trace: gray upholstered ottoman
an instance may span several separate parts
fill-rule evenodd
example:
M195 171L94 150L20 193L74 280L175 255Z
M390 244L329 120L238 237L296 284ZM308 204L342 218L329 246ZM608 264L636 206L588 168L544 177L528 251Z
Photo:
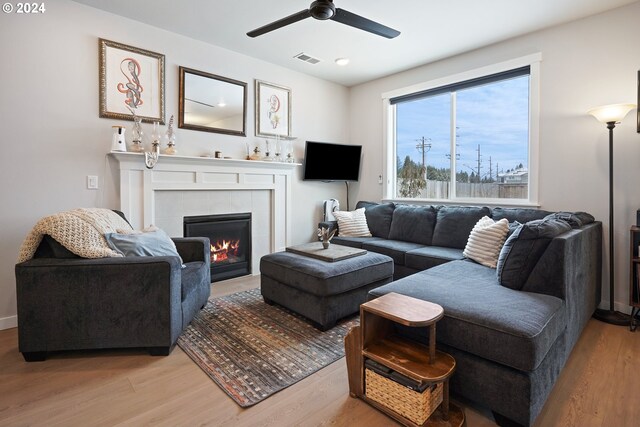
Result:
M338 319L359 312L359 306L367 300L367 294L369 290L391 282L393 274L393 260L388 256L371 252L351 258L334 262L328 262L289 252L280 252L263 256L260 261L261 281L261 293L266 303L270 304L277 303L315 322L315 326L324 331L334 326Z

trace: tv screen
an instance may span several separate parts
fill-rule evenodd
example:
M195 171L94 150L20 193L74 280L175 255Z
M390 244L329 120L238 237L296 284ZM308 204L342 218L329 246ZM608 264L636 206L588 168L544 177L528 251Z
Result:
M337 181L358 181L360 168L362 146L356 145L348 145L307 141L306 145L304 163L304 180Z

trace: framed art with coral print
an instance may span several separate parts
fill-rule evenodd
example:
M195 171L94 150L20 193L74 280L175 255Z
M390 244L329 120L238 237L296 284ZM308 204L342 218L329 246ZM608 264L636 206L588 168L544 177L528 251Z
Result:
M256 136L272 137L291 137L291 90L285 87L269 83L263 81L255 80L255 132Z
M165 56L161 54L103 39L99 39L99 117L126 120L133 120L133 111L145 122L154 122L165 123Z

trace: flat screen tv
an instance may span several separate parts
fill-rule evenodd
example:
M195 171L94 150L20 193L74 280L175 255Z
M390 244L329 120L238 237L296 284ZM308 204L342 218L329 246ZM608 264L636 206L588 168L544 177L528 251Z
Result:
M348 145L307 141L306 142L303 179L308 180L331 181L358 181L360 169L362 146L356 145Z

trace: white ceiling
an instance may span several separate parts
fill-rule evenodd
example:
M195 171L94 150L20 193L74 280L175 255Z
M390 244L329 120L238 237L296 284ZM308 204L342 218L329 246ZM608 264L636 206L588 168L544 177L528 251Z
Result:
M75 0L75 1L276 64L348 86L357 84L520 35L636 2L637 0L400 0L393 1L369 0L333 0L336 6L398 30L402 33L396 39L387 39L332 21L320 21L310 18L253 39L246 36L246 32L309 7L312 0ZM292 57L301 51L323 60L315 66ZM351 60L348 66L339 67L333 61L340 57L347 57Z

